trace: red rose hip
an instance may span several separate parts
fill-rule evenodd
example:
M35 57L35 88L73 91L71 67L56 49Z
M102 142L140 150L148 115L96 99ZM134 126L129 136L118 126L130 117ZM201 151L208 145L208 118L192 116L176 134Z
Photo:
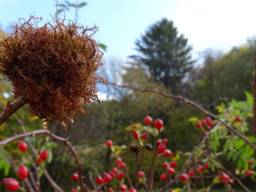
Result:
M20 180L23 180L27 178L29 174L27 167L23 165L20 165L17 171L17 175Z
M153 121L152 118L153 117L151 117L148 115L144 117L144 124L147 126L151 125Z
M138 170L137 175L139 178L143 178L145 175L146 174L142 171L139 171Z
M189 175L187 173L184 173L180 174L179 178L180 182L185 183L189 180Z
M39 157L42 161L43 161L47 160L48 156L48 151L46 150L44 150L40 152Z
M3 183L6 189L10 191L17 191L20 187L19 182L15 179L11 178L7 178L3 180Z
M78 181L79 179L79 174L76 172L71 175L71 180L74 181Z
M18 147L21 152L26 152L28 148L27 144L23 141L21 139L18 143Z
M107 140L105 144L107 148L111 148L113 144L112 140Z
M166 173L162 173L160 176L160 180L163 181L167 181L168 179L168 174Z
M162 128L163 130L163 125L164 125L162 120L158 118L158 120L157 118L154 122L154 127L160 131Z

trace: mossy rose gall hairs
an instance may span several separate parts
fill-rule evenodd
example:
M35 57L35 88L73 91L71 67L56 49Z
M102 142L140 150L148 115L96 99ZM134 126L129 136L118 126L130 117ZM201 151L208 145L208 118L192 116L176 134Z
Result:
M97 78L96 71L100 65L102 55L96 43L90 35L92 29L86 29L74 23L67 24L61 21L57 21L52 24L49 23L39 26L37 19L32 18L27 21L16 25L13 33L0 43L0 72L11 81L14 89L14 93L16 97L24 97L31 108L33 113L48 120L58 120L68 122L76 115L83 111L84 104L92 102L96 96L96 82Z

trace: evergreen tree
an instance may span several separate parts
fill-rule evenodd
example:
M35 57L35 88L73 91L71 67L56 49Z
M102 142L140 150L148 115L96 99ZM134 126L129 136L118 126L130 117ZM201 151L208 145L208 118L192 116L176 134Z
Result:
M180 87L182 80L185 76L187 72L191 71L193 62L191 56L191 52L192 48L188 44L188 40L181 34L179 34L177 29L174 25L172 21L168 21L167 19L163 19L159 22L158 22L149 28L149 30L142 36L140 40L137 40L135 44L138 54L130 56L136 63L146 66L149 72L156 81L160 81L174 93L177 93Z

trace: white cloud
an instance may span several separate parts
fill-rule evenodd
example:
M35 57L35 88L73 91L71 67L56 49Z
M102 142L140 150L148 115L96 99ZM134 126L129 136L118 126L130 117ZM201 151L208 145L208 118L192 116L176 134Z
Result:
M184 34L197 52L207 48L214 48L226 50L234 46L245 43L247 38L252 36L256 34L256 27L255 23L256 13L255 9L256 5L256 0L177 0L175 11L174 21L180 32Z
M97 95L100 101L104 101L109 99L108 98L107 94L102 92L98 92Z

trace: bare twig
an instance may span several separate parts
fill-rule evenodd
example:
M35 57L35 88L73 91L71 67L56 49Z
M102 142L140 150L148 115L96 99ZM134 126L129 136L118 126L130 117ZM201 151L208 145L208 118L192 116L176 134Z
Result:
M44 173L44 174L49 183L56 192L64 192L62 188L53 180L51 176L45 168ZM32 152L35 159L36 159L38 154L37 153L34 147L29 143L28 144Z
M44 174L50 184L54 189L56 192L64 192L62 188L53 180L51 176L46 169L45 171L44 169Z
M8 118L20 108L24 105L26 104L26 102L24 98L22 97L17 98L14 102L11 103L8 103L7 105L0 114L0 125L4 123Z
M231 173L233 172L231 172L222 165L220 161L217 162L220 163L224 172L225 172L230 176L236 181L239 186L240 184L240 188L241 187L245 190L243 191L250 192L252 191L246 187L236 176L233 176L235 175Z

